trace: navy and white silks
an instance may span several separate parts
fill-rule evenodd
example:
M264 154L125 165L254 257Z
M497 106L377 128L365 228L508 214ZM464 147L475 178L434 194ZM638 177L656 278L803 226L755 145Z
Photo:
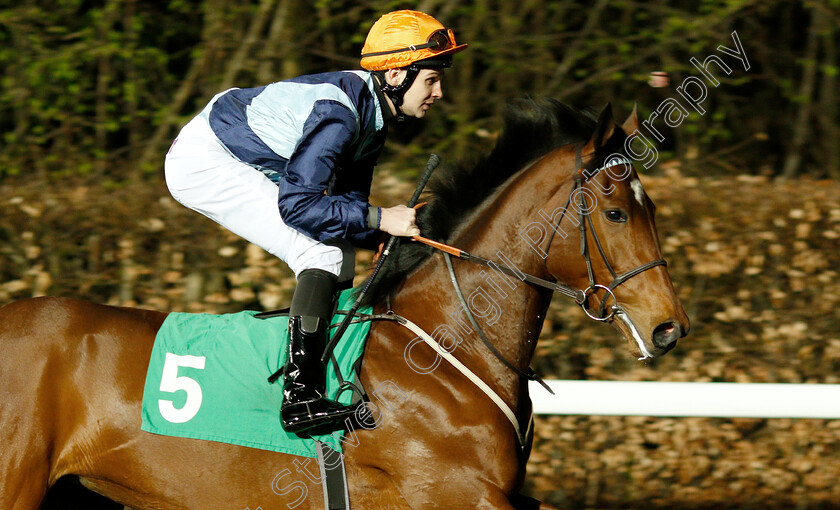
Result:
M171 193L176 200L216 221L235 233L284 260L296 274L305 269L316 268L339 274L342 260L349 252L342 240L358 246L370 246L376 235L376 211L368 202L374 166L383 146L387 129L380 94L370 73L365 71L344 71L305 76L252 89L231 89L217 95L200 114L184 127L166 157L166 180Z

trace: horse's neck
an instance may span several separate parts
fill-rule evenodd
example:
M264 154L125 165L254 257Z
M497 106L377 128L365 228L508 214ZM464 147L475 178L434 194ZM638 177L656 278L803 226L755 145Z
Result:
M516 175L502 189L486 200L454 234L452 244L470 253L539 277L547 278L544 261L536 250L518 236L530 222L539 221L539 209L560 186L559 180L541 168L529 168ZM525 371L530 363L551 296L548 292L489 268L452 258L453 267L463 295L476 321L488 339L511 364ZM414 307L413 302L427 294L430 288L435 289L434 302L426 327L436 331L442 325L460 341L452 353L491 386L509 403L516 405L525 381L493 356L474 330L455 292L442 256L437 255L409 279L394 303L398 314L402 307Z

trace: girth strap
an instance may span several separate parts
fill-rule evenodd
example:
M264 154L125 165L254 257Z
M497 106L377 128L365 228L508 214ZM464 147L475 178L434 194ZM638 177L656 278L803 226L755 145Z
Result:
M324 443L316 440L316 459L322 475L321 479L325 510L349 510L350 506L346 475L343 455Z

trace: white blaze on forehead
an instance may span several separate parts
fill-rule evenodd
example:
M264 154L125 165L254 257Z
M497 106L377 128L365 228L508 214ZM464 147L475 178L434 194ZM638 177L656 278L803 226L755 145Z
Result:
M644 206L644 199L645 193L642 184L638 178L634 178L630 183L631 187L634 192L635 197L637 201L640 205Z

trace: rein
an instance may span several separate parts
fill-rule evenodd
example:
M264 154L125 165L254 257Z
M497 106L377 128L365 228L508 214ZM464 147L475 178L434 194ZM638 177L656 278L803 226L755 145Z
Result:
M443 252L450 279L459 301L476 333L491 353L506 367L521 377L538 382L553 395L551 388L529 368L525 371L515 366L500 353L485 335L475 318L463 295L451 260L452 256L495 270L533 285L548 289L573 299L591 319L603 322L611 320L616 314L623 311L619 305L613 290L631 278L655 267L668 265L664 259L656 259L619 275L610 264L596 231L590 213L584 211L585 199L581 202L577 198L574 205L578 211L578 229L580 233L580 252L586 264L589 286L585 289L577 289L561 282L553 282L525 273L513 267L471 254L455 247L419 236L411 238ZM523 433L517 415L489 386L441 346L429 335L406 318L396 315L390 308L386 314L369 315L352 312L336 312L348 314L344 323L378 320L392 320L409 329L420 337L434 350L462 373L493 401L506 416L514 428L520 452L525 452L533 424L533 412L530 417L527 428ZM557 222L551 225L553 229L543 252L548 254L554 237L576 193L584 188L583 169L581 162L581 145L577 145L576 174L572 191ZM597 284L589 251L587 224L591 232L597 249L612 278L608 285ZM607 294L601 302L599 315L594 315L586 305L589 296L599 289L605 290ZM612 166L629 163L627 159L613 158L592 175ZM607 315L606 305L611 295L613 303Z
M574 288L562 283L556 283L522 272L519 270L469 253L465 251L421 236L412 236L412 240L420 242L445 253L445 254L454 256L462 260L470 262L490 268L534 285L539 286L573 299L580 304L584 298L583 291Z

